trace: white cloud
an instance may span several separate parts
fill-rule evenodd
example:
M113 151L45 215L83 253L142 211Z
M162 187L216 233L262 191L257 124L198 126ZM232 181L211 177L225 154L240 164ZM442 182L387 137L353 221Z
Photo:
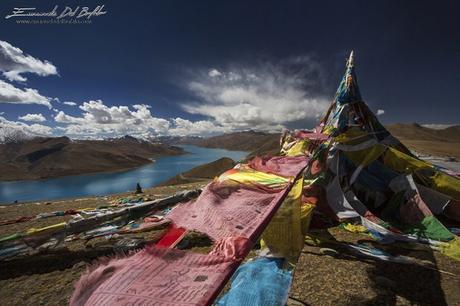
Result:
M27 80L22 74L27 73L33 73L42 76L57 75L57 69L50 61L43 61L33 57L33 56L26 54L20 49L11 45L10 43L0 40L0 70L3 74L4 77L11 81L18 81L23 82Z
M208 116L215 126L228 130L258 129L267 130L282 128L286 123L302 120L310 120L315 119L316 114L321 113L327 108L329 102L321 93L324 88L324 73L320 65L307 56L287 59L276 64L262 63L253 67L233 67L225 71L213 69L196 74L193 80L189 81L186 86L196 97L196 102L182 104L183 109L190 113Z
M71 106L76 106L77 104L77 103L70 101L67 101L63 102L63 104Z
M211 77L217 77L222 75L222 73L216 69L211 69L210 71L209 69L208 75Z
M25 82L27 79L22 75L26 73L33 73L40 76L57 75L57 69L53 64L48 61L43 61L25 53L20 49L11 45L10 43L0 40L0 71L4 77L11 81ZM51 101L59 102L59 99L47 97L40 94L37 89L27 88L18 88L7 82L0 80L0 103L25 104L37 104L44 105L51 109Z
M65 125L58 128L68 135L76 138L83 137L113 137L122 136L127 134L139 137L145 137L157 135L166 135L170 126L170 122L164 119L153 117L150 111L150 106L142 104L133 105L131 110L128 106L107 106L100 100L94 100L83 103L79 108L82 110L82 117L71 116L61 111L54 117L55 121Z
M378 109L376 115L379 116L384 115L385 114L385 110L381 109Z
M70 123L84 124L84 118L79 118L71 116L66 114L62 111L59 111L55 116L54 118L56 122L61 123L69 124Z
M1 80L0 81L0 103L23 104L38 104L46 106L51 109L52 107L50 102L51 98L42 95L35 89L27 88L21 89L14 86Z
M23 116L18 117L19 120L34 122L42 122L46 121L46 119L43 115L39 113L40 114L27 114Z

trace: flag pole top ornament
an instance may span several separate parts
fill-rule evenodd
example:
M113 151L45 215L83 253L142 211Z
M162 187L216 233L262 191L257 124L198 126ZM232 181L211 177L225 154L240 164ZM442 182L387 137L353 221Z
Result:
M354 67L354 52L353 49L350 53L349 57L347 61L347 68Z
M337 90L336 97L336 102L339 104L344 104L358 101L362 100L360 92L357 81L357 78L355 73L355 69L354 51L351 51L348 59L346 63L346 71L341 81Z

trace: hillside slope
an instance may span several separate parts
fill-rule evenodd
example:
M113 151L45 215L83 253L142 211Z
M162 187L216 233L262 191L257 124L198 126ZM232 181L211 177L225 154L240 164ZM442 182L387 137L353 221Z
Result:
M244 151L253 151L259 148L269 142L271 142L275 139L279 140L280 135L261 132L251 131L246 131L242 132L238 132L216 136L208 138L204 138L200 140L194 140L195 144L203 147L214 148L221 148L229 150Z
M184 172L164 182L157 185L158 186L163 186L176 185L183 184L212 179L218 176L224 172L232 168L236 165L236 162L229 158L225 157L212 162L192 168L191 170Z
M415 123L405 124L398 123L398 124L387 125L386 128L404 144L412 150L421 153L444 157L449 156L453 156L460 160L460 126L454 126L440 130L428 128Z
M10 143L0 144L0 181L12 180L35 179L100 172L114 171L132 168L150 163L152 157L171 155L176 155L184 153L181 148L141 140L128 136L122 138L107 140L79 140L73 141L66 137L46 138L37 138Z

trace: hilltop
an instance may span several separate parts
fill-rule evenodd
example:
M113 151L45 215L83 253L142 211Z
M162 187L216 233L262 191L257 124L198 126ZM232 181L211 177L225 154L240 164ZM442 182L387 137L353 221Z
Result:
M123 170L151 163L153 157L184 154L183 150L177 147L138 139L130 136L105 140L72 140L67 137L55 137L24 139L13 142L0 144L0 180L17 180L46 178L91 173Z
M225 157L212 162L195 167L188 171L182 173L164 182L157 185L158 186L167 186L183 184L198 182L208 181L218 176L224 172L232 168L236 165L236 162L229 158Z

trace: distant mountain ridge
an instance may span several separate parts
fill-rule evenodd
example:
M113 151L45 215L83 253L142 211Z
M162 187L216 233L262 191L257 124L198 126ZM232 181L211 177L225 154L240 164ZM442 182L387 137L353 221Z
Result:
M269 154L275 154L280 150L279 143L280 133L270 133L254 131L243 131L241 132L235 132L206 138L204 137L162 137L157 140L170 144L185 144L194 145L207 148L217 148L238 151L245 151L250 152L249 156Z
M169 155L177 155L185 153L181 148L139 139L129 136L105 140L73 140L65 137L41 137L19 140L12 142L0 144L0 180L13 180L34 179L91 173L123 170L147 164L152 162L151 158Z

